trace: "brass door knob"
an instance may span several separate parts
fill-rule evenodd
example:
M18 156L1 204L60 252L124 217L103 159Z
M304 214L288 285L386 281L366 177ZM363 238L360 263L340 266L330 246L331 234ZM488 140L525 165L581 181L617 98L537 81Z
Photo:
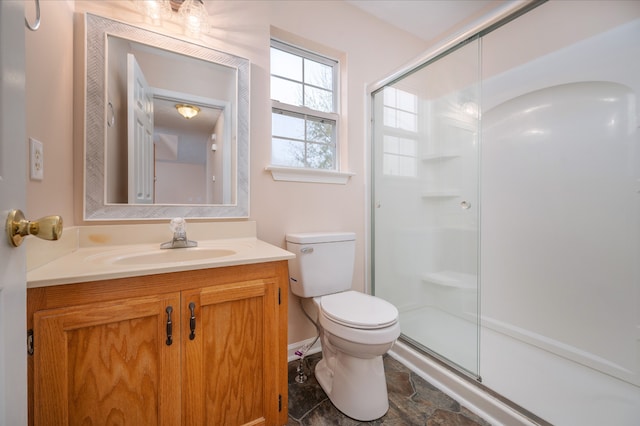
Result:
M6 221L6 232L10 242L15 247L19 247L26 235L33 235L39 238L47 240L57 240L61 237L63 229L63 221L61 216L49 216L41 218L35 221L30 221L26 220L21 210L11 210Z

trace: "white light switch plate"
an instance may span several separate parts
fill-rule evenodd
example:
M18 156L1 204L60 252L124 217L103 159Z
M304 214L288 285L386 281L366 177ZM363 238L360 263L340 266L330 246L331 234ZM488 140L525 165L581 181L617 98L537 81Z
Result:
M31 180L43 180L43 143L30 137L30 176Z

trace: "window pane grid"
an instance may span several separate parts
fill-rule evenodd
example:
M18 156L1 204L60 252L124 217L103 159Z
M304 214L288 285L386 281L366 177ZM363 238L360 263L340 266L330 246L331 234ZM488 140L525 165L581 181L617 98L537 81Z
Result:
M272 163L276 165L325 169L335 169L336 147L336 121L280 110L274 108L272 114Z
M418 113L417 96L412 94L395 88L388 87L384 89L383 103L384 107L384 122L385 126L401 129L413 132L417 132L418 128Z
M272 164L284 166L324 169L337 169L337 103L337 65L336 61L272 39L271 46L271 98L275 101L272 110Z
M328 81L318 81L317 76L307 78L306 67L303 67L301 80L296 79L274 73L271 74L271 98L280 102L292 104L292 105L303 106L320 111L327 112L335 112L334 92L332 75L325 73L323 78L328 79ZM311 78L315 82L308 82Z
M383 139L383 173L390 176L407 177L417 177L417 168L418 160L417 155L418 143L417 139L418 127L418 99L416 95L391 87L385 87L383 94L383 123L385 127L385 135Z

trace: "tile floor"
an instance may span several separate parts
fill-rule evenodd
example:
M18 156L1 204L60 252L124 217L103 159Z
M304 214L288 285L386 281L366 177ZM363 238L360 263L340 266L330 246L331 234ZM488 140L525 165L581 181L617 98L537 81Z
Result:
M289 421L287 426L321 426L330 425L353 426L359 425L430 426L440 425L453 426L489 426L487 422L469 411L454 400L440 391L387 354L384 358L390 408L386 415L375 421L363 422L352 419L344 415L333 406L313 375L313 369L322 356L318 353L307 357L306 362L309 367L306 371L308 378L306 382L299 384L295 380L298 361L289 362Z

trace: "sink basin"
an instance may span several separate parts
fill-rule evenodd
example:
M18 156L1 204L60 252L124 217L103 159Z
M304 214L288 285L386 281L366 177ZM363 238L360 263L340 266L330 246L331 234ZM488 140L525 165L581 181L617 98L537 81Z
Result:
M131 253L121 253L109 255L96 256L91 259L100 263L123 265L157 265L170 263L185 262L210 259L218 258L233 255L238 252L229 249L211 248L199 248L164 249L155 249L144 251L138 251Z

